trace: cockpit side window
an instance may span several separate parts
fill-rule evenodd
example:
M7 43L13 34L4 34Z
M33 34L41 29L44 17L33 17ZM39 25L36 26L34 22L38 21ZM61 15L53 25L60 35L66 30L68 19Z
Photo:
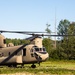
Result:
M44 47L43 50L44 51L46 52L46 49Z
M43 51L43 48L40 48L40 51Z
M34 51L39 52L46 52L46 51L45 47L40 48L36 47L34 47Z
M38 49L36 46L35 51L39 51L39 47Z
M4 39L4 44L6 44L6 39Z
M35 48L35 51L44 52L46 52L46 50L43 46L43 48Z

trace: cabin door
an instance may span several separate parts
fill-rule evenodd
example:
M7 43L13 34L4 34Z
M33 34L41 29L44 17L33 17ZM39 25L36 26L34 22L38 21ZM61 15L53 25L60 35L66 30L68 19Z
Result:
M23 51L23 56L26 56L26 48L24 48Z

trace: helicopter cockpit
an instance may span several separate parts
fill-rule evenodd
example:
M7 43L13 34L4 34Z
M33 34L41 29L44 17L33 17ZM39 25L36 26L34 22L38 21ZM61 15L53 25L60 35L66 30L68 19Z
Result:
M46 52L46 50L43 46L43 48L38 48L36 47L34 48L36 52Z
M36 46L35 45L31 51L32 52L46 52L46 51L45 47L39 48Z
M39 63L42 61L43 61L47 60L48 56L49 56L45 48L45 47L40 48L36 46L33 46L32 50L31 48L31 56L36 58Z

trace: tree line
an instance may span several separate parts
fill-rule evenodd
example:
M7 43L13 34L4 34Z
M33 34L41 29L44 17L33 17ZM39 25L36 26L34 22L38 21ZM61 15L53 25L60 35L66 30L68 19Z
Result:
M12 39L6 38L6 42L7 46L9 43L13 43L15 45L13 46L21 45L29 43L29 41L24 39L16 39L18 38Z
M50 48L47 49L49 51L49 57L50 57L50 59L60 59L61 60L62 59L72 60L75 59L75 22L71 22L65 19L60 21L58 27L57 27L57 33L58 35L67 35L67 36L61 36L61 37L58 37L58 39L56 43L58 44L56 45L56 49L53 48L54 46L53 47L51 46L52 44L50 44L50 46L49 46ZM46 43L50 43L47 40ZM48 38L49 41L49 38ZM70 35L68 36L68 35ZM46 45L48 47L47 45ZM47 28L48 29L48 28ZM52 42L52 41L51 41ZM49 49L49 50L48 49Z

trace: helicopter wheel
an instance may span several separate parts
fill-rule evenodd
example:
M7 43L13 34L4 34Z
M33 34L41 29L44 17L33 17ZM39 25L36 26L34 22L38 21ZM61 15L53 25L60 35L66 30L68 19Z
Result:
M23 65L22 63L21 68L24 68L24 64Z
M16 66L18 65L13 65L14 68L18 67Z
M8 65L8 67L12 68L16 68L18 66L16 65Z
M40 67L40 62L38 62L38 63Z
M36 68L36 65L32 64L34 65L31 65L31 68Z
M11 65L8 65L8 67L11 67Z

